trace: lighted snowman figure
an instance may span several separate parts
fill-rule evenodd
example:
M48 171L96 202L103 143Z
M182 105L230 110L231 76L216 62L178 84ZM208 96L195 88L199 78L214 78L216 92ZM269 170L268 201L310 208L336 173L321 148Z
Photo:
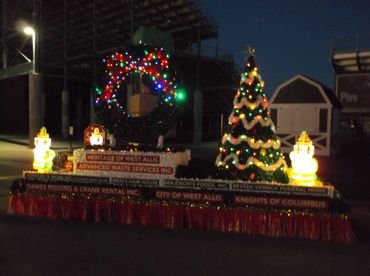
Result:
M38 170L36 171L40 173L49 172L52 172L53 160L55 157L55 152L52 150L50 150L51 143L51 139L49 136L45 127L42 127L37 135L38 136L34 138L35 149L33 150L34 154L33 169Z
M99 146L103 145L104 141L104 138L102 134L100 133L99 128L94 128L94 130L89 139L92 146Z
M289 155L291 160L292 168L289 169L289 176L292 184L307 186L315 186L321 183L317 181L316 173L318 168L317 159L313 158L314 152L314 147L306 131L303 131L300 136L295 145L293 151Z

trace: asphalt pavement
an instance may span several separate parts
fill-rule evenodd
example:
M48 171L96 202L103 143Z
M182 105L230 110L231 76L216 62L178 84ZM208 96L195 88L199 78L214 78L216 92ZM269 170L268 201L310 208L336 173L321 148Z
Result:
M360 138L345 144L341 154L333 157L318 157L320 169L318 173L321 178L332 183L340 190L351 206L353 223L358 242L352 245L338 244L327 242L257 237L211 232L180 230L168 230L152 227L71 221L52 221L43 219L15 217L6 215L7 198L12 180L22 176L22 170L31 169L33 156L27 140L23 137L0 136L0 275L273 275L370 275L370 144L366 138ZM210 167L217 152L217 142L191 146L193 161L206 169ZM62 151L68 148L69 142L56 140L53 144L56 151ZM72 146L80 147L80 142L74 141Z

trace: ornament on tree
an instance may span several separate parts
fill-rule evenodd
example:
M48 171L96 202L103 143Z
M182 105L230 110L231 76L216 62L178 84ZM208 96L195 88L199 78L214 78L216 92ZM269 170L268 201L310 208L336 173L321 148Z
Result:
M268 112L268 103L266 96L263 92L264 83L259 74L254 60L255 52L253 48L249 47L248 52L249 56L247 60L245 70L241 76L240 85L234 98L233 105L233 110L228 119L228 126L222 139L219 153L216 159L217 177L229 179L238 179L250 181L272 181L282 183L288 183L289 179L287 175L287 164L280 150L280 142L275 133L275 128Z
M253 181L255 177L255 174L253 173L251 173L249 177L251 181L252 180Z
M256 134L257 132L257 131L256 127L253 127L252 130L253 134Z

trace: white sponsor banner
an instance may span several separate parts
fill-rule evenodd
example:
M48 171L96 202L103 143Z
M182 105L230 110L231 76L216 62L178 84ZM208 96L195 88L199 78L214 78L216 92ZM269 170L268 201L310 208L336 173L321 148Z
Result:
M82 175L97 176L105 176L148 179L154 177L159 179L168 178L174 178L177 166L180 165L187 165L190 159L190 151L178 152L148 152L122 151L110 151L78 149L74 151L74 173Z

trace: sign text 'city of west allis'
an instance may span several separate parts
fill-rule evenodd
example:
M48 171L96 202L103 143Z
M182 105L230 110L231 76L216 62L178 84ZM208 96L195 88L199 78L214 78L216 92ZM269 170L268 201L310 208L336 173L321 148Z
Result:
M175 191L159 190L161 191L156 191L155 194L156 199L165 200L186 201L201 202L222 203L224 199L224 198L223 194L206 193L202 192L193 192Z

